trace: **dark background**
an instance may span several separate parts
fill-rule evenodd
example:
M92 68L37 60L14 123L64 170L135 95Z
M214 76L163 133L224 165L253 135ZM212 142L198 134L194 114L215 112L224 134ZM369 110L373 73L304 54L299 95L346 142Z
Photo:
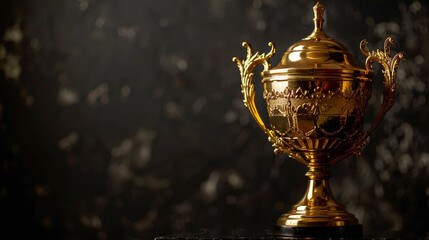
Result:
M204 228L221 230L271 228L277 217L300 199L306 187L305 167L284 155L276 156L266 137L243 106L237 67L231 60L232 56L246 57L240 42L249 41L257 50L268 52L267 41L276 42L279 52L272 60L274 67L287 47L312 31L313 1L256 0L252 1L217 0L203 1L71 0L42 0L22 1L2 0L0 7L0 219L3 223L1 233L11 232L17 236L29 236L33 239L150 239L156 236ZM427 236L429 227L429 152L428 147L429 125L428 73L429 45L428 4L423 1L326 1L325 28L329 35L345 45L362 66L364 59L358 48L360 40L367 37L370 49L381 48L386 37L393 36L396 40L392 52L405 51L409 58L399 66L396 103L371 138L361 157L351 157L332 168L331 186L336 197L363 223L366 232L401 231L408 237ZM377 74L367 114L367 123L372 121L381 103L381 74ZM263 99L259 96L260 109L264 110Z

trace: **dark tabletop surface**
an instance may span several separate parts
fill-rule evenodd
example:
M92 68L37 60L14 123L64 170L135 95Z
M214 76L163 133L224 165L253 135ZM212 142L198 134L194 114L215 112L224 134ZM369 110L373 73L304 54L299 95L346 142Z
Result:
M199 240L226 240L239 239L243 240L272 239L336 239L334 238L312 238L308 237L304 238L286 237L277 236L273 235L271 230L254 231L242 230L235 230L227 232L221 232L215 231L208 229L202 229L197 231L191 232L180 233L164 236L160 236L155 238L155 240L170 240L174 239ZM428 237L420 236L416 236L412 234L408 234L403 232L379 232L375 233L365 233L362 238L349 238L352 239L428 239ZM347 239L345 238L339 238L342 239Z

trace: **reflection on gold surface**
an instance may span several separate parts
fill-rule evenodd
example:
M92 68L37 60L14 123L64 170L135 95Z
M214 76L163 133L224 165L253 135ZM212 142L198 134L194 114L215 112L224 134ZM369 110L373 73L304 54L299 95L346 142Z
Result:
M365 46L366 40L361 41L361 50L367 57L364 70L357 66L352 56L345 47L325 34L322 28L324 7L318 3L313 7L315 28L309 36L294 44L284 53L281 61L277 67L271 68L269 60L276 51L273 43L268 43L272 50L267 54L253 53L251 46L244 41L243 45L247 50L247 59L233 58L240 70L244 103L258 124L267 135L274 148L274 153L284 153L309 167L307 174L309 182L305 196L290 212L281 216L277 222L277 226L298 226L302 227L321 226L351 226L358 225L358 220L333 198L328 182L329 174L326 169L331 165L346 158L351 154L360 155L367 138L381 121L388 109L392 106L396 83L396 70L400 60L406 58L402 52L390 58L390 48L393 38L387 38L384 51L368 51ZM367 103L371 95L373 76L372 63L378 62L382 65L385 80L383 93L384 99L380 112L372 126L366 132L362 129ZM266 100L271 129L266 127L257 110L254 100L253 70L259 63L265 67L262 73L264 89L263 95Z

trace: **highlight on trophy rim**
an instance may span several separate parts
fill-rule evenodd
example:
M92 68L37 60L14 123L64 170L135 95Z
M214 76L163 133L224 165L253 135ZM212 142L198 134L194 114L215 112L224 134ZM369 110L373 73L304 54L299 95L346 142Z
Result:
M385 114L393 104L396 86L396 72L399 62L405 58L405 54L401 52L391 58L390 47L394 40L391 36L385 40L384 50L369 51L366 47L367 41L363 39L360 45L361 52L366 56L365 68L360 68L355 62L353 57L345 47L328 36L323 30L323 13L325 8L318 2L314 7L314 30L310 35L289 47L277 67L272 68L269 60L276 52L275 44L269 42L271 49L267 54L258 52L254 53L250 43L242 42L247 51L246 59L232 58L239 68L244 103L257 123L267 135L276 153L284 153L309 167L307 174L309 182L305 196L290 212L282 215L277 222L280 235L299 235L296 229L308 230L322 231L328 227L344 236L353 236L362 234L362 228L355 216L345 210L343 206L335 201L330 190L328 180L330 175L326 169L331 165L346 158L351 154L360 155L368 137L382 120ZM375 121L369 129L363 130L363 124L368 100L370 99L374 73L372 66L376 61L381 65L384 78L383 99L382 105ZM252 70L259 64L264 66L261 76L270 124L270 129L263 123L255 104L255 90Z

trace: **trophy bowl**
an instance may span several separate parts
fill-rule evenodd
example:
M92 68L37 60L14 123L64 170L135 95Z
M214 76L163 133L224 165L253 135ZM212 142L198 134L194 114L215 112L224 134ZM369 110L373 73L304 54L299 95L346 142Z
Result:
M306 175L309 179L306 194L300 202L293 206L289 212L281 215L277 222L277 234L285 236L328 236L339 237L358 236L362 234L362 227L354 215L346 211L344 207L333 198L328 181L330 175L327 168L352 154L359 156L368 138L393 104L396 84L396 71L400 60L405 58L404 53L398 53L392 58L390 54L390 46L394 40L390 37L386 39L384 50L368 51L366 47L367 41L363 40L360 46L362 53L366 55L365 69L358 67L349 51L341 44L326 35L322 28L324 7L318 2L314 7L314 30L309 36L294 44L284 53L278 67L272 68L269 60L276 52L274 44L270 42L271 51L267 54L254 53L250 45L244 41L243 45L247 50L247 58L243 60L236 57L232 60L237 63L241 75L244 103L258 124L267 135L274 148L275 154L284 153L307 166L309 170ZM379 62L383 68L384 81L383 98L381 109L375 121L369 129L363 130L364 119L368 101L370 97L374 73L372 67L373 62ZM265 67L261 75L271 130L266 127L259 114L255 104L255 94L252 71L259 63Z

